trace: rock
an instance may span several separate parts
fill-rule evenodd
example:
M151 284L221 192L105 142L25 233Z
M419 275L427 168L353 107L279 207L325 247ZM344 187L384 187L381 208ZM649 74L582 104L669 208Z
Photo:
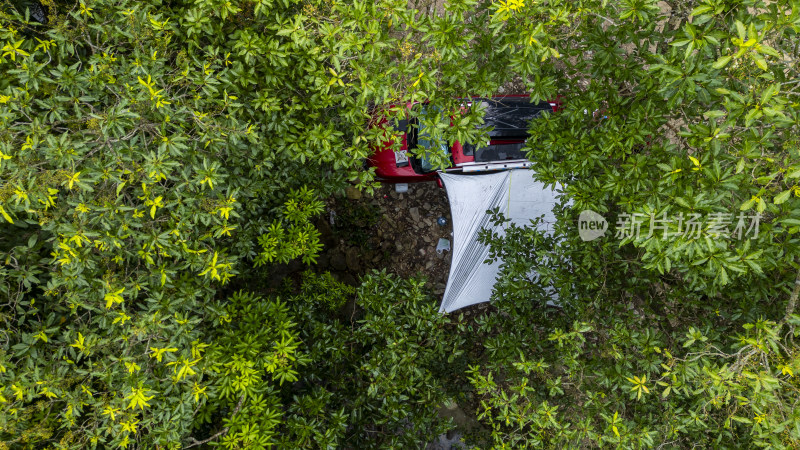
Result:
M319 269L324 270L328 268L329 264L329 257L327 254L323 253L318 256L317 261L317 265Z
M348 272L333 272L332 274L335 279L340 282L346 284L353 286L357 286L358 282L354 276Z
M295 259L285 264L275 264L269 272L266 283L268 287L275 288L281 286L285 279L293 274L303 270L304 266L300 259Z
M430 260L428 260L425 264L425 268L426 270L430 270L434 265L434 261Z
M358 286L359 284L357 280L352 274L348 273L344 273L341 278L341 282L342 282L351 286Z
M355 188L351 186L347 186L349 187L346 187L345 192L347 198L353 200L359 200L362 196L361 192Z
M419 222L420 218L419 208L415 207L411 207L408 211L411 218L414 222Z
M428 444L425 450L460 450L468 448L462 439L462 433L452 430L447 433L438 436L436 440Z
M347 249L345 257L346 265L349 270L353 272L357 272L361 270L360 263L360 257L358 248L352 247Z
M339 311L341 317L345 319L349 319L356 313L357 309L357 304L355 298L353 298L345 303Z
M430 203L426 202L423 205L423 209L427 210L428 212L432 208Z
M324 246L329 248L334 246L336 243L336 239L333 232L329 222L320 218L316 222L316 226L320 233L320 240Z
M335 270L339 271L343 271L347 269L346 257L342 253L337 251L330 255L330 266Z
M424 248L420 248L418 251L420 255L424 257L426 253L425 249Z
M461 409L457 403L453 401L449 401L438 407L437 412L439 416L445 419L451 419L456 427L457 430L469 430L475 427L479 426L478 422L473 418L469 416Z

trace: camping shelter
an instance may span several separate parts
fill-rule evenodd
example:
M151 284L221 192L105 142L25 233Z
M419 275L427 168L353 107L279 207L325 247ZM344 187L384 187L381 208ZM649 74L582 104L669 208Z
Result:
M446 188L451 210L453 229L453 252L449 276L439 312L450 312L474 304L489 301L501 263L499 260L491 264L485 264L490 249L477 241L479 231L484 227L502 235L507 224L493 225L486 211L495 208L514 223L520 226L530 225L530 220L543 215L544 220L540 227L551 232L555 221L553 210L558 198L558 192L533 179L534 172L526 169L516 169L496 173L475 175L441 173L440 176Z

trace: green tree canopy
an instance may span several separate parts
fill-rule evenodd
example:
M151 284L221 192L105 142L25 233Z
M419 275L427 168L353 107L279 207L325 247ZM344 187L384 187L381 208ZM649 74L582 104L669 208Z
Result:
M32 12L38 1L4 0L0 5L0 219L0 441L8 448L188 447L219 444L227 448L420 448L452 426L434 411L442 402L457 401L478 423L466 438L479 447L797 447L800 436L796 300L800 292L797 235L800 225L800 87L798 74L800 7L796 1L613 1L451 0L433 9L399 0L309 0L43 1L46 21ZM406 102L431 101L430 111L455 111L462 97L494 94L513 81L536 101L563 97L565 109L532 122L528 147L538 178L564 191L554 236L512 226L504 236L483 236L504 261L491 306L472 316L441 316L423 281L373 272L357 289L309 272L276 293L263 285L274 265L298 259L312 265L322 247L312 220L324 210L324 200L350 186L374 190L373 172L362 165L373 147L399 136L368 124L404 114ZM436 113L431 140L482 142L479 108L456 120ZM577 215L586 208L602 214L612 225L605 237L586 243L578 235ZM721 227L735 228L741 214L747 221L742 238L720 236ZM687 234L689 217L699 224Z
M508 3L498 8L493 25L498 30L520 27L532 20L541 24L536 40L553 46L561 56L559 64L534 66L527 72L540 83L570 94L562 113L532 123L529 156L541 180L563 187L565 199L555 237L515 227L505 237L485 236L505 262L495 301L502 314L489 315L491 326L481 327L486 349L496 356L472 371L471 378L481 397L480 416L491 425L495 445L576 447L589 445L652 446L795 447L800 439L797 372L800 367L795 339L800 318L795 312L800 274L797 256L800 96L797 59L800 10L796 2L646 2ZM578 215L583 209L601 213L611 223L608 234L586 243L578 235ZM554 286L562 309L555 313L544 305L552 298L545 286ZM525 331L492 335L494 329Z

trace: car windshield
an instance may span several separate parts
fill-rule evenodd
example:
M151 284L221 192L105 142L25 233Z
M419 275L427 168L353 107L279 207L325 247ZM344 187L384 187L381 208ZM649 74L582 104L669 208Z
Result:
M421 109L422 120L418 120L418 128L415 146L427 149L426 155L422 155L419 159L420 167L423 172L430 172L440 168L440 164L436 164L435 160L441 158L429 158L427 154L439 152L443 158L448 158L450 154L449 145L445 142L438 142L438 144L430 139L430 135L426 132L426 122L424 115L426 110L424 105Z

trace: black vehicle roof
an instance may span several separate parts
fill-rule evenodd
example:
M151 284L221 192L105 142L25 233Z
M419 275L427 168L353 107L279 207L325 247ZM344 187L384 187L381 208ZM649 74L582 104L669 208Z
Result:
M472 102L482 102L486 108L484 127L495 127L489 134L490 138L497 138L501 137L508 138L513 137L524 138L528 136L527 128L530 121L540 116L543 111L552 112L552 106L547 102L531 103L527 97L496 97L492 98L474 98Z

